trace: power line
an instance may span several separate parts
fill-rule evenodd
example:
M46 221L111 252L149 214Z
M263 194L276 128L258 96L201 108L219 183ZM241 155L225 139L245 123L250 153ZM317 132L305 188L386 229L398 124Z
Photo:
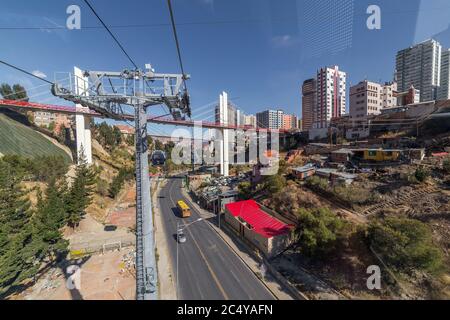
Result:
M201 25L237 24L270 23L272 24L276 22L284 23L287 21L294 21L293 19L279 18L272 19L236 19L212 21L182 22L177 24L178 26ZM0 30L66 30L66 26L39 26L35 27L29 26L19 27L5 26L0 28ZM387 11L383 11L384 14L393 15L412 13L429 12L446 10L450 8L449 6L444 6L442 7L437 7L420 10L407 10ZM151 24L135 24L113 25L109 26L110 29L129 28L141 28L162 27L171 26L167 23L155 23ZM352 17L366 17L367 13L354 13ZM83 26L83 29L98 29L103 28L98 26Z
M167 0L170 15L172 27L173 32L176 45L179 62L182 74L183 74L183 81L186 92L187 90L186 79L186 75L184 71L184 68L182 60L181 51L179 42L177 32L174 15L171 3L171 0Z
M109 28L104 22L91 5L88 1L89 0L84 0L84 2L88 5L91 10L101 23L103 26L111 36L126 56L136 69L138 69L138 67L137 65L130 56L119 41Z
M29 72L21 68L10 64L4 61L0 60L0 63L5 65L16 70L33 77L48 83L49 84L53 85L54 83L43 78L37 76L32 73Z

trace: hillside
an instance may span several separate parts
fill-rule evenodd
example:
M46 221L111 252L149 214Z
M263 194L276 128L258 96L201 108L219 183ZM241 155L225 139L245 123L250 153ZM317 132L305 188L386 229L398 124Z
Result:
M4 114L0 112L0 154L6 155L7 154L16 154L28 157L32 157L44 155L63 156L67 161L71 161L69 155L63 150L44 137L39 133L28 127L10 118Z

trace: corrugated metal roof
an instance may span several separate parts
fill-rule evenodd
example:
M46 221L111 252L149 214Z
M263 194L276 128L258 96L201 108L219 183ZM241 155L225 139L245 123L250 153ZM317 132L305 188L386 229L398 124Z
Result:
M280 235L290 232L293 227L292 225L288 225L276 219L265 212L260 208L259 204L252 200L246 200L248 201L243 201L231 203L225 205L226 209L234 216L242 219L252 227L254 231L266 238L269 238Z

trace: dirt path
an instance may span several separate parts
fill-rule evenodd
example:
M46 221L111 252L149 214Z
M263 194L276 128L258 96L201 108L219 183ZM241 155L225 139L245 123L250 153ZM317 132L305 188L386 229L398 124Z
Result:
M87 258L85 262L80 265L80 287L76 290L69 290L67 286L67 279L64 271L59 268L54 268L50 270L33 286L14 298L20 300L135 300L135 278L133 272L126 269L125 263L126 257L133 253L133 249L129 248L121 251L115 251L102 254L93 255Z

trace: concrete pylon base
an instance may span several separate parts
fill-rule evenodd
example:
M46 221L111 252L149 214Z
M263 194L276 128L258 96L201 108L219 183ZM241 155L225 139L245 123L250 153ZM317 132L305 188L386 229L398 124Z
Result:
M90 123L90 117L86 116L83 114L76 114L75 119L76 129L76 133L77 159L80 159L82 152L85 159L88 164L93 164L92 151L92 141ZM76 94L82 95L86 95L88 94L87 90L88 86L88 79L84 77L81 69L74 67L74 72L75 80L74 78L75 88ZM77 111L88 111L89 109L77 104L76 107ZM79 163L79 160L76 161Z

